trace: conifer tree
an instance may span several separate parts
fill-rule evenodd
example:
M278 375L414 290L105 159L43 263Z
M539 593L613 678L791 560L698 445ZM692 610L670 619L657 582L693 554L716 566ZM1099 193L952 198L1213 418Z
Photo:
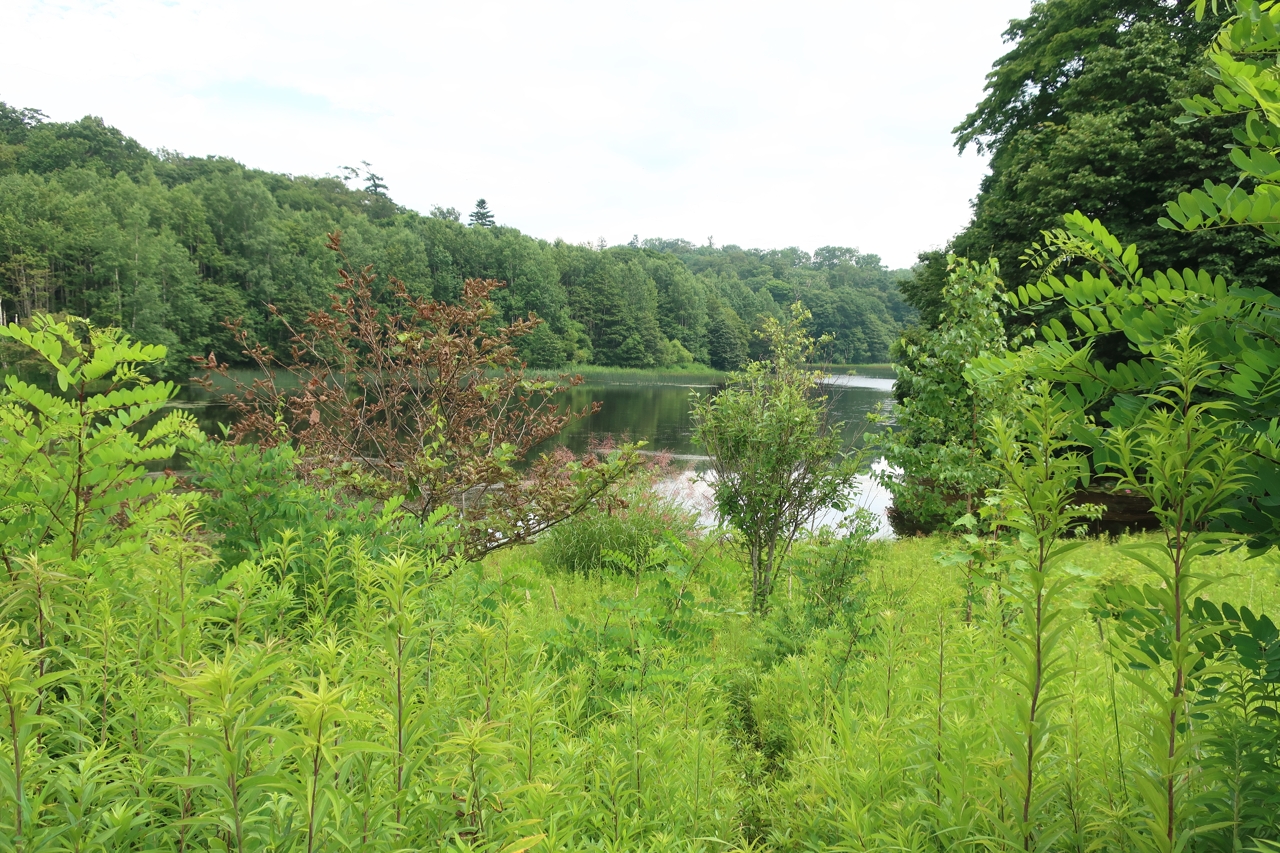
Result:
M387 187L382 177L372 172L371 164L366 161L361 161L365 168L365 178L366 180L365 191L372 195L385 197Z
M492 212L490 211L484 198L477 199L475 210L470 215L469 222L472 226L491 227L495 224Z

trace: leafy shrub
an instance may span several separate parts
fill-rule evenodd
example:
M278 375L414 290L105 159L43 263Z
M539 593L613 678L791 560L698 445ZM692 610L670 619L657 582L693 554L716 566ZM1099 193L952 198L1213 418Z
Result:
M810 338L802 327L812 316L798 301L792 307L792 317L785 325L772 318L765 318L761 335L770 350L768 357L754 362L730 377L726 388L714 396L696 401L692 411L695 440L707 450L714 475L712 486L718 515L739 534L751 573L753 613L767 613L778 569L797 537L826 508L844 509L850 499L859 459L842 451L841 424L832 422L829 405L820 385L821 374L807 369L806 362L822 342Z
M894 510L890 516L901 535L918 529L927 532L975 512L985 491L997 483L982 425L993 415L1015 411L1018 389L1006 381L972 382L964 373L977 358L1006 352L1009 346L1004 324L1003 286L996 263L979 264L963 258L948 257L948 280L940 295L945 308L938 328L911 330L894 348L898 360L892 425L877 437L889 466L882 480L893 496Z
M0 557L12 573L12 560L38 549L76 559L91 551L137 544L155 497L172 487L171 477L146 477L145 464L169 461L182 438L199 438L196 422L184 412L159 413L178 391L171 382L152 383L144 371L164 361L165 347L137 343L119 329L101 328L77 317L58 319L36 314L27 328L14 323L0 328L0 338L14 341L56 378L57 394L46 391L13 375L6 376L0 395L0 445L6 450L0 458Z
M527 378L517 345L543 326L534 315L503 325L491 294L504 285L496 280L467 279L457 302L417 298L399 279L388 280L396 309L389 311L375 297L372 266L354 271L343 270L328 310L314 311L291 333L289 354L273 353L236 326L237 338L262 375L250 387L232 378L236 392L225 397L235 416L231 437L266 444L292 443L308 451L298 459L300 469L322 484L339 484L349 493L376 501L399 500L398 506L422 519L444 509L461 529L460 548L471 558L532 538L568 518L594 507L610 507L618 486L639 464L632 447L622 447L609 454L575 458L564 449L533 456L534 450L574 421L598 410L598 403L574 412L554 402L557 394L582 381L578 376L563 382ZM196 360L208 370L229 378L226 367L211 356ZM329 246L345 264L338 232L329 236Z
M871 537L876 528L875 520L866 511L860 511L835 529L823 528L801 539L783 568L785 572L785 590L779 592L767 617L759 622L760 631L753 644L753 663L766 670L788 658L808 653L815 644L827 643L842 650L843 661L833 666L832 683L841 679L853 645L865 637L864 622L868 593L866 570L875 552Z
M865 600L865 571L873 555L872 535L875 530L875 519L864 511L860 511L836 530L824 529L802 543L797 550L796 574L807 624L817 628L823 628L836 624L847 624L861 613Z
M1280 630L1267 614L1254 614L1251 609L1224 603L1220 606L1201 598L1192 612L1195 622L1219 629L1201 639L1200 650L1216 663L1216 673L1208 678L1202 693L1216 705L1200 764L1215 784L1211 802L1213 815L1226 823L1210 836L1209 842L1215 850L1232 851L1240 848L1242 839L1280 841L1280 828L1274 819L1280 807L1280 740L1276 734L1276 722L1280 717Z
M219 535L218 550L225 561L234 564L263 549L268 543L278 538L282 529L304 525L318 508L321 496L299 482L296 466L296 451L288 445L264 448L254 445L236 445L211 441L184 448L195 485L207 494L201 509L206 524Z
M351 502L336 488L302 478L297 451L288 444L263 447L210 441L190 444L186 449L195 484L205 493L199 512L208 529L216 532L217 550L228 566L252 559L264 559L274 564L280 577L291 576L302 591L322 584L328 591L327 600L350 587L350 573L338 569L348 544L357 537L363 553L374 560L404 548L429 551L456 538L456 532L437 526L438 517L422 522L401 510L402 497L378 503L368 500ZM329 589L336 581L341 589Z
M606 570L627 571L619 560L610 558L610 554L617 554L642 565L668 532L688 539L696 528L696 517L670 500L655 495L644 486L634 486L626 505L609 511L593 510L565 522L554 529L539 542L539 557L548 567L583 575L593 574Z

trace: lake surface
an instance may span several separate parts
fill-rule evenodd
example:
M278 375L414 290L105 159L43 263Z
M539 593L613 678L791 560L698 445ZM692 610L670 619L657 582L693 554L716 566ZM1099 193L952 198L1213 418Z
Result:
M703 450L693 442L691 411L694 396L713 394L717 388L711 385L681 384L677 375L664 384L649 382L632 384L588 382L566 392L565 397L576 411L595 402L603 404L600 412L572 424L556 441L579 453L606 436L647 441L647 450L670 453L675 459L704 460ZM827 386L835 420L844 422L844 437L848 446L859 445L867 427L867 415L882 406L890 410L893 380L893 368L864 368L853 374L832 375Z
M705 458L693 441L691 413L692 396L714 394L716 385L683 383L677 373L668 378L631 383L623 381L588 381L563 393L562 398L576 411L597 402L602 404L600 412L571 424L559 437L548 442L546 446L563 445L579 454L593 444L607 437L647 442L647 450L668 452L676 458ZM844 435L847 446L858 445L867 426L867 416L881 406L891 411L894 374L892 368L872 367L831 375L827 386L835 420L844 422ZM219 435L219 424L229 420L229 411L217 395L186 382L174 404L190 411L208 434ZM232 374L241 381L249 382L255 374L245 371Z
M690 411L695 395L714 394L716 386L683 382L677 373L669 377L634 382L590 380L563 393L564 400L576 411L597 402L602 404L600 412L571 424L561 435L542 446L546 449L560 444L578 454L607 439L647 442L644 451L671 455L673 476L663 487L670 495L710 518L709 488L697 476L706 468L707 457L693 441ZM894 374L892 367L870 367L831 374L826 385L835 420L843 422L846 447L859 446L867 429L867 416L879 409L891 415ZM207 433L218 434L218 424L228 419L228 409L206 391L185 386L177 405L190 409ZM869 476L861 479L857 504L871 511L879 520L882 535L889 533L885 518L889 495ZM828 514L819 523L833 524L839 518Z
M603 405L600 412L573 424L556 440L578 454L607 436L646 441L648 451L669 453L672 457L672 476L658 486L664 493L698 512L706 524L714 524L714 513L710 487L702 477L708 461L702 449L693 442L691 413L692 396L715 393L715 386L680 384L677 376L665 384L586 383L566 393L576 410L597 401ZM891 367L871 367L830 374L826 385L835 421L842 421L846 447L859 446L868 427L867 416L878 411L892 418L894 372ZM892 498L874 477L885 468L879 460L872 465L872 471L858 479L853 507L867 510L875 520L878 536L892 536L887 514ZM844 514L832 511L816 519L817 525L835 525Z

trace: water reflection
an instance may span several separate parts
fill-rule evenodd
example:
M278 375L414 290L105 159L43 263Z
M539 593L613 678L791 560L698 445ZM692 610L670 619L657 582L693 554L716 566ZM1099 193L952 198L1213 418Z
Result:
M714 511L706 478L708 460L692 437L691 405L695 396L714 393L715 389L707 386L585 384L567 392L566 398L577 410L596 401L602 403L601 411L570 426L555 442L579 454L607 438L647 441L646 451L670 456L675 473L661 485L662 491L698 512L707 524L714 524ZM892 368L860 368L857 373L830 375L826 384L834 419L842 422L846 447L860 447L868 427L868 415L878 411L891 418L894 375ZM865 508L876 520L878 536L890 536L887 514L891 498L874 476L885 468L882 460L877 460L859 480L852 509ZM832 510L816 520L817 525L835 525L843 515Z
M567 391L563 398L576 410L595 402L603 404L600 412L573 424L554 441L580 454L605 437L645 440L651 450L668 452L678 458L704 458L692 438L691 404L695 395L714 394L715 388L703 385L632 385L587 383ZM831 375L826 387L830 400L834 419L844 423L843 435L847 446L859 446L867 429L867 416L881 407L891 413L893 376L892 368L866 368L867 373Z
M678 379L670 384L629 384L591 381L564 392L556 402L577 411L599 401L602 410L569 426L561 435L545 443L540 450L563 446L579 454L607 440L646 441L646 452L667 454L673 461L673 470L680 471L663 488L711 518L708 487L699 479L708 459L694 442L691 406L696 397L715 393L715 387L703 384L679 384ZM860 446L868 427L867 416L880 409L891 416L894 370L883 366L830 375L826 384L834 419L844 423L843 436L847 447ZM173 405L189 409L208 434L220 434L219 425L228 421L230 413L218 396L230 386L223 379L213 393L188 384ZM883 534L889 533L885 513L888 507L888 495L869 474L861 479L856 505L867 508L880 520ZM234 375L239 381L250 382L254 375L246 371ZM829 513L819 523L833 524L839 519Z
M860 510L865 511L874 525L873 538L890 538L893 534L887 515L893 498L877 478L889 470L887 464L880 458L874 462L867 473L858 477L855 484L855 497L847 510L828 510L816 516L812 526L816 529L824 526L833 527ZM716 514L709 473L704 466L694 466L683 469L658 484L660 493L697 512L701 523L710 528L716 524Z

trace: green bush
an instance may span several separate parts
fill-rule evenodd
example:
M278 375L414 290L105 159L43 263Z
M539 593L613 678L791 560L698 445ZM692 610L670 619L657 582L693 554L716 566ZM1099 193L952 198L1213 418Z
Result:
M136 342L119 329L101 328L82 318L35 315L27 327L14 323L0 327L0 339L13 341L56 380L56 389L47 390L9 374L0 385L0 540L0 561L11 575L15 561L37 550L76 561L96 551L123 553L136 548L150 523L156 497L173 486L170 476L146 477L146 465L170 461L180 440L198 438L196 422L183 412L162 412L178 391L171 382L153 383L145 373L166 358L166 348Z
M770 354L729 377L726 387L715 395L697 400L692 409L694 440L707 451L713 475L711 482L717 512L746 552L753 588L752 611L759 614L768 612L777 572L797 538L827 509L845 510L852 495L860 456L843 451L842 424L834 421L818 374L804 365L828 339L813 340L803 329L812 315L797 301L785 325L772 318L764 318L760 335Z
M626 506L609 512L591 511L560 524L539 542L539 556L545 566L573 573L586 575L606 569L615 571L624 570L617 560L611 560L608 556L611 552L623 555L637 563L643 564L651 552L664 538L664 533L669 531L683 537L691 535L696 525L695 515L671 501L654 495L646 490L637 489L630 497Z
M287 577L308 595L318 592L327 603L348 606L352 600L352 579L347 562L348 547L358 540L360 551L373 560L404 549L427 551L456 542L456 530L430 523L424 524L400 509L401 500L396 498L383 502L347 499L340 490L302 481L296 449L287 444L265 447L210 441L189 444L185 449L193 474L192 481L204 493L198 513L207 530L215 531L217 552L225 564L232 567L246 560L268 563L282 579Z

